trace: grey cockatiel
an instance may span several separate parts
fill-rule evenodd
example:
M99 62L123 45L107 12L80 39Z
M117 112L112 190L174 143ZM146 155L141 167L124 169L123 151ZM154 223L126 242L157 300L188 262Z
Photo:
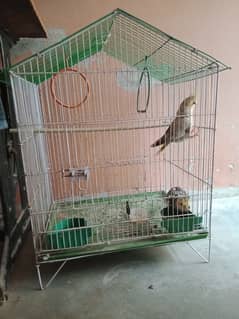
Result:
M164 135L151 145L151 147L161 146L160 147L160 152L168 145L173 142L179 142L191 136L190 135L191 131L194 124L193 117L193 113L196 102L196 97L194 96L190 96L183 100L183 101L180 105L178 110L176 114L176 117L172 122L166 131Z

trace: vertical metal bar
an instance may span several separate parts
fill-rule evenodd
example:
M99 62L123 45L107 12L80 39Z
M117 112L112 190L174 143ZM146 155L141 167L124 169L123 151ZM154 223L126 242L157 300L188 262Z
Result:
M211 245L212 221L212 209L213 191L213 187L214 171L215 151L215 147L216 129L217 109L218 90L219 80L219 68L217 64L217 67L216 79L215 92L215 102L214 100L215 106L214 104L215 115L213 129L213 139L212 160L211 175L212 177L210 195L210 200L209 219L209 238L208 255L208 259L210 262L211 254Z

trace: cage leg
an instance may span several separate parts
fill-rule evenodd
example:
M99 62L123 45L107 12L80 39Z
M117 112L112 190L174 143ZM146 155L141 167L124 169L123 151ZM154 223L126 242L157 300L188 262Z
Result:
M205 263L209 263L210 249L209 250L208 254L208 258L207 258L200 253L190 242L186 242L189 247L202 259Z
M43 290L49 287L50 285L53 281L64 266L68 260L64 260L57 269L54 273L46 283L45 286L43 285L40 269L40 265L36 265L37 269L38 278L41 291L42 290Z
M211 245L212 239L211 241L211 236L209 236L209 240L208 253L208 264L210 262L211 256Z
M42 282L41 274L40 269L40 265L36 265L38 278L39 283L41 291L42 290L44 289Z
M61 265L60 265L56 271L48 281L46 284L45 288L49 287L52 282L56 277L61 270L64 266L66 264L67 260L66 260L64 261L63 261Z

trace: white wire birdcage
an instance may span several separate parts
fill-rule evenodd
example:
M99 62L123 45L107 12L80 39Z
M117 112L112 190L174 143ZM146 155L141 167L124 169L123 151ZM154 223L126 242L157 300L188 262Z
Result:
M18 133L21 145L30 211L35 252L41 288L40 263L62 261L60 268L70 259L128 249L160 245L164 243L210 237L211 207L218 73L228 67L202 52L169 36L148 24L118 9L112 13L55 45L12 67L11 80L18 126L11 131ZM195 96L195 111L187 117L190 121L190 132L177 143L172 140L163 151L159 153L149 146L163 134L175 117L180 103L190 96Z

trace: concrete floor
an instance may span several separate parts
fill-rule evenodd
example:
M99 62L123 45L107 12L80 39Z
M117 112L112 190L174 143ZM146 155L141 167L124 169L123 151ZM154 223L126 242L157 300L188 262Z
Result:
M25 319L49 318L120 319L185 319L189 318L197 319L201 318L206 319L239 319L239 313L239 202L238 193L233 196L229 198L221 198L221 196L214 200L213 215L213 236L212 259L209 264L203 263L197 255L185 244L180 244L92 258L69 262L49 288L44 291L39 291L34 262L31 240L30 236L14 267L9 286L9 300L0 309L0 319L10 318ZM204 252L207 241L203 240L192 243ZM55 269L56 265L46 265L43 273L48 275Z

